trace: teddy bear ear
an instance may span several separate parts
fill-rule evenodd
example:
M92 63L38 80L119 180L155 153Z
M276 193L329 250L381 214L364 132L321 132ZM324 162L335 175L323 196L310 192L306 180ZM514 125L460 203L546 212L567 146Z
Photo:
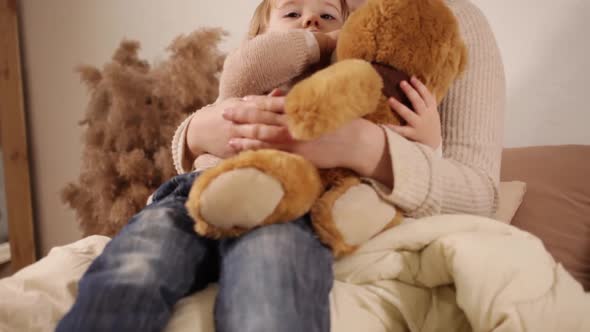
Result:
M101 72L97 68L90 66L78 66L75 71L80 74L80 78L82 82L86 84L89 89L92 90L96 89L99 84L103 78Z

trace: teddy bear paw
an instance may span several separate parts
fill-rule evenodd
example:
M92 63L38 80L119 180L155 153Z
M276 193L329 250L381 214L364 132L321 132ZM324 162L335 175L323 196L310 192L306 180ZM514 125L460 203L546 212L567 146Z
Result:
M371 186L364 183L360 183L351 187L335 200L332 210L332 217L335 225L342 235L344 240L348 245L355 246L361 245L390 226L394 220L398 219L398 212L395 207L383 201Z
M255 168L238 168L222 174L213 180L202 193L200 199L200 215L211 225L226 229L236 227L247 229L260 225L266 218L272 214L285 194L280 182L271 176Z

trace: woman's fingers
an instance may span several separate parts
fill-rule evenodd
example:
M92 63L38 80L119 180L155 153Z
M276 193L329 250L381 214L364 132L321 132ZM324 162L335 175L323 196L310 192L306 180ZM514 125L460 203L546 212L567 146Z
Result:
M426 109L426 105L420 94L407 81L402 81L400 85L402 89L410 101L412 105L415 112L419 114L420 114Z
M418 119L418 115L411 110L406 106L394 98L390 98L389 101L390 105L394 111L400 115L407 123L413 126L415 125Z
M243 100L254 105L258 110L276 113L284 113L284 109L285 97L279 96L245 96ZM275 88L272 93L279 93Z
M277 126L261 124L236 124L231 127L231 137L252 139L269 142L283 142L292 139L287 128L283 126Z
M422 82L414 76L411 78L411 82L422 98L427 108L429 108L436 105L436 101L434 96Z
M248 96L241 99L236 99L224 108L223 117L227 120L235 123L252 124L281 125L286 125L286 120L283 113L284 103L284 97L266 96ZM282 94L281 90L276 89L270 94Z
M229 141L229 146L236 152L240 152L249 150L272 149L280 149L283 147L280 145L262 141L254 139L242 138L234 138Z
M223 116L226 120L241 124L260 124L280 126L286 124L286 120L284 114L278 114L276 113L258 110L257 108L253 107L238 107L234 108L229 108L224 111Z

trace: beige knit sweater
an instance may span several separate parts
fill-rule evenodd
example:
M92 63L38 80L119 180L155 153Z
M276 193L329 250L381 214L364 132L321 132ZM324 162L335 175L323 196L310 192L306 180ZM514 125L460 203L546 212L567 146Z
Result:
M456 16L469 52L469 61L466 73L453 86L440 107L442 127L444 158L438 158L433 150L423 145L409 141L396 133L385 128L394 176L394 190L385 187L373 180L367 179L385 200L404 210L406 215L417 218L436 214L463 213L491 216L497 207L505 102L505 82L503 66L495 38L483 14L468 0L446 0ZM283 45L293 57L289 58L292 74L283 77L292 78L302 73L308 64L319 58L318 53L305 42L305 36L294 33ZM186 132L190 116L178 128L172 143L175 166L180 174L193 169L191 160L186 160L183 153L186 147ZM213 156L204 155L197 159L201 169L216 164L219 160ZM267 67L251 75L252 80L260 82L256 76L269 71ZM269 90L285 82L275 82L262 88ZM282 48L280 54L285 54ZM272 52L265 55L271 56Z

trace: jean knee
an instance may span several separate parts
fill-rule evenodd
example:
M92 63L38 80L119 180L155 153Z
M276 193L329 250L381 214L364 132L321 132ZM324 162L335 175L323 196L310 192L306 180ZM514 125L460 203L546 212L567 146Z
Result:
M308 245L317 246L316 238L312 234L292 223L286 224L278 224L262 227L252 231L236 241L236 247L239 247L241 255L245 255L253 257L263 257L268 260L273 260L280 261L286 257L290 257L296 255L301 252L301 248Z
M108 244L103 253L96 262L97 268L109 271L113 278L122 282L138 284L155 282L158 276L175 264L178 254L186 253L195 246L191 241L198 241L192 230L192 224L184 225L185 231L179 225L179 221L177 210L170 208L159 207L146 209L136 215L132 221Z
M330 250L323 246L311 228L301 223L286 223L266 226L252 231L237 239L222 245L222 254L224 258L224 264L231 264L233 269L251 269L260 266L289 273L295 270L305 270L314 266L323 273L331 274L332 255Z
M158 206L146 208L137 214L132 218L127 226L123 229L121 233L127 236L138 236L144 238L162 238L181 231L189 233L193 233L194 222L185 209L183 204L180 203L176 204L171 204L163 206Z

